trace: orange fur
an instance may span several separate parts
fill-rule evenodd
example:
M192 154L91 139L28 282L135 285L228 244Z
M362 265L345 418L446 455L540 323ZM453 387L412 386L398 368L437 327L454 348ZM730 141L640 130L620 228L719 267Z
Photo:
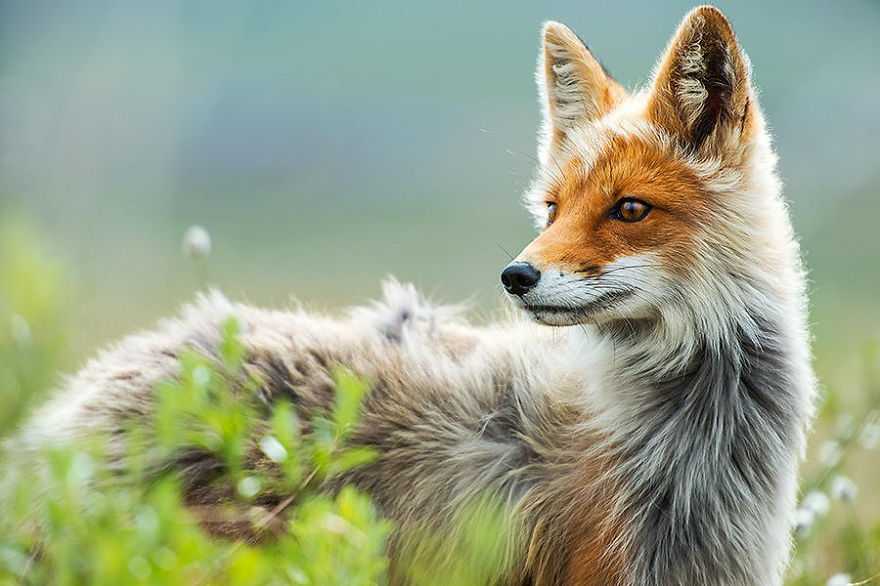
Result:
M583 172L581 159L574 158L563 168L563 179L550 190L548 200L557 204L557 218L523 251L522 258L540 268L550 266L572 271L598 270L620 257L648 252L657 253L669 263L669 269L680 270L687 264L680 261L695 253L692 243L698 217L707 213L713 205L699 179L687 165L665 153L661 147L636 136L613 138L600 155L588 174ZM626 196L636 197L652 205L653 209L642 222L626 223L609 219L609 214L618 199Z
M614 489L604 477L603 466L609 465L593 462L584 475L589 478L602 478L604 479L590 487L589 500L573 521L570 530L573 542L565 570L565 584L589 586L606 586L619 583L624 572L624 552L619 548L626 530L622 520L614 518L608 514L613 509L612 500Z

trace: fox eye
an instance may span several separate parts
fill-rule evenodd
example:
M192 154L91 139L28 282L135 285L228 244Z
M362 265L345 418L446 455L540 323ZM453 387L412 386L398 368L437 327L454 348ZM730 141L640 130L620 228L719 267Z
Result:
M653 207L649 204L636 198L627 197L620 200L611 211L610 218L628 223L632 223L640 221L646 217Z
M547 223L548 227L556 218L557 208L557 204L554 202L546 202L548 216L547 214Z

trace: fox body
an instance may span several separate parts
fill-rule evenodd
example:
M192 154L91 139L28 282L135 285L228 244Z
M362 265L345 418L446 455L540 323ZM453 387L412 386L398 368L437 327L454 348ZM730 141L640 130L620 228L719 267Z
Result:
M306 416L326 410L333 398L332 367L343 364L373 384L353 441L376 449L379 459L351 472L346 480L369 492L396 528L389 547L394 581L407 582L394 560L426 526L442 532L466 506L488 492L508 504L516 535L509 545L511 562L497 584L637 586L683 585L770 586L782 583L796 494L796 474L814 394L805 319L804 276L775 169L775 157L750 78L750 65L725 17L713 7L699 7L683 19L646 89L631 94L614 81L575 34L558 22L545 24L537 77L545 112L536 178L525 199L541 232L503 272L503 283L524 317L486 327L472 327L448 308L430 306L410 287L388 282L383 300L337 320L295 311L268 311L229 302L217 293L205 297L153 332L132 336L99 356L68 382L15 441L15 450L25 452L102 431L118 433L152 414L155 384L178 375L178 355L188 347L215 356L221 322L233 315L241 325L247 369L259 373L265 400L288 399ZM193 502L221 498L202 489L213 464L207 456L176 463Z

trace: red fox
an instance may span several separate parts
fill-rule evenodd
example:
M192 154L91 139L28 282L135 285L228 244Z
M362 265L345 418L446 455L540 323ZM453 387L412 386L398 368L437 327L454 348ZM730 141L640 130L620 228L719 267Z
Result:
M811 414L815 385L810 362L803 269L776 171L776 159L751 79L750 64L725 16L705 5L690 11L672 38L647 87L631 94L613 79L570 28L551 21L544 26L537 76L544 113L536 177L525 198L540 233L500 275L504 289L526 318L475 328L447 308L430 306L409 286L387 283L384 300L341 319L257 309L211 294L149 333L132 336L99 356L68 382L12 444L24 453L103 430L115 439L152 411L155 384L178 375L178 355L188 347L216 356L221 322L233 315L240 322L248 369L262 373L264 400L292 397L304 415L322 412L333 392L331 369L338 363L369 380L373 386L353 441L376 450L379 459L353 471L346 480L369 493L396 528L389 544L392 583L408 583L398 557L426 526L442 532L456 514L488 492L507 504L517 534L510 546L511 563L492 582L511 586L779 586L789 553L797 471ZM201 500L210 456L179 466L193 502Z

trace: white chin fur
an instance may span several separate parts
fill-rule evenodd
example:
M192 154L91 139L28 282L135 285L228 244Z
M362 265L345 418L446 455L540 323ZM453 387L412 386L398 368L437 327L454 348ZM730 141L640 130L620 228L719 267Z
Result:
M539 323L554 326L567 326L581 324L599 324L622 319L644 319L657 315L667 291L661 265L652 255L638 255L621 258L604 267L598 275L579 274L550 267L541 268L542 274L540 281L533 289L521 297L514 297L516 304Z

